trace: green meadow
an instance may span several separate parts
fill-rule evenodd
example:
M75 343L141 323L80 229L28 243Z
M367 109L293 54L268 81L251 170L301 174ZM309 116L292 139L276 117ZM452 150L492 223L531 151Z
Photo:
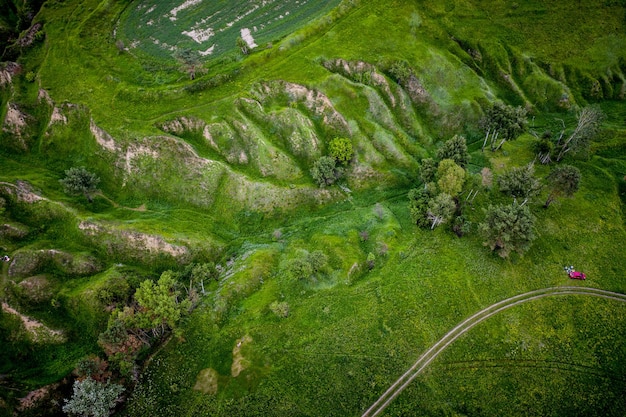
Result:
M589 0L584 5L560 0L515 2L378 0L225 2L193 1L49 0L42 2L0 1L10 12L0 20L1 33L16 33L0 64L0 255L11 259L0 264L0 415L61 415L82 359L97 356L109 364L103 375L127 389L113 411L120 416L361 416L420 356L462 321L492 304L533 290L576 285L626 294L625 218L626 188L626 3L619 1ZM626 306L622 300L570 294L552 296L517 305L488 318L449 345L380 415L390 416L622 416L626 414ZM98 341L125 305L141 310L132 294L147 280L156 281L164 271L174 271L179 298L193 298L194 304L172 328L140 345L127 369ZM426 187L421 178L424 158L434 158L453 135L465 136L470 158L456 203L465 223L462 237L452 230L453 220L434 228L417 226L409 206L409 190ZM509 170L530 164L543 187L524 204L534 216L534 240L526 252L503 258L489 248L479 230L489 206L514 202L500 190L499 181ZM595 105L605 115L587 148L543 165L536 150L542 136L554 145L575 131L580 110ZM496 150L484 146L483 116L496 100L527 110L528 128ZM334 138L348 138L354 154L336 183L321 188L310 170L329 153ZM549 173L564 163L580 170L580 188L570 197L560 197L547 208ZM60 182L71 167L84 167L101 179L93 195L68 195ZM212 279L190 281L190 265L216 265ZM236 40L247 27L258 46L243 54ZM571 264L588 276L584 281L569 280L563 268ZM193 65L180 59L181 50L193 56ZM32 402L21 399L45 386Z

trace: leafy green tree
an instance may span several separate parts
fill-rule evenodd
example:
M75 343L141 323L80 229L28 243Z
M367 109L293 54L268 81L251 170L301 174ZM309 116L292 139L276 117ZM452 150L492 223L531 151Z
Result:
M529 199L539 194L541 187L539 180L534 175L534 168L532 164L529 164L523 167L516 167L506 172L498 178L498 182L500 189L500 191L512 197L516 198Z
M456 164L463 168L465 168L470 159L465 137L456 135L454 137L444 143L443 147L438 150L437 155L438 159L442 160L449 159L453 160Z
M321 156L314 164L311 170L311 175L316 182L322 187L329 186L336 182L343 174L343 169L337 165L335 158L328 156Z
M534 219L528 207L514 203L510 205L489 206L487 210L485 220L479 224L479 230L485 239L484 245L488 246L500 256L506 258L513 252L523 254L530 246L535 237L533 229L534 223Z
M352 159L353 155L353 148L351 140L347 138L335 138L330 141L329 146L329 155L335 159L338 163L345 166L349 164Z
M146 280L141 283L139 288L135 291L135 298L140 307L136 315L136 327L147 329L152 329L154 335L162 335L166 330L175 328L182 315L191 307L190 302L187 298L180 302L179 298L180 292L175 289L176 283L172 271L164 271L156 284L153 280Z
M92 195L97 189L100 179L95 174L88 171L83 167L74 167L65 171L65 178L61 179L60 181L66 193L73 195L83 195L87 198L89 202L93 202Z
M554 169L547 178L550 191L549 195L544 205L544 208L548 208L551 203L557 198L561 196L571 197L578 190L581 178L581 174L578 168L568 165L562 165Z
M465 170L450 159L444 159L439 164L437 170L437 185L440 191L451 196L457 195L461 192L465 179Z
M125 389L123 386L110 382L104 383L97 382L90 377L83 380L75 380L73 387L73 394L71 398L65 400L65 404L62 408L64 412L73 416L90 417L105 417L109 416L116 405L120 400L121 395Z
M427 217L429 201L432 197L432 192L427 188L423 187L419 188L411 189L408 194L409 204L409 210L412 221L418 226L423 227L427 227L431 224Z
M527 130L527 111L521 107L515 107L507 105L501 102L495 102L491 107L486 110L484 117L480 120L479 124L481 128L485 133L485 139L482 147L483 151L489 141L492 151L499 149L505 141L515 139ZM498 140L500 140L499 145L495 146Z
M605 116L600 107L595 105L584 107L578 114L577 125L573 132L563 141L564 132L562 132L560 137L557 142L557 148L559 148L559 153L556 161L560 161L568 152L577 153L588 149L591 141L598 133Z
M438 226L445 223L450 220L456 209L456 204L450 195L446 193L441 193L430 200L428 204L427 216L431 223L431 230Z
M423 158L419 167L419 177L421 181L425 184L427 184L433 181L437 172L437 162L432 158L425 158L424 160Z

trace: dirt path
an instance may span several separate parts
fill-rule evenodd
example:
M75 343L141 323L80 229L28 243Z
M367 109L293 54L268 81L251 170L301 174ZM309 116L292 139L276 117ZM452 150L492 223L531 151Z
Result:
M452 343L479 323L502 311L526 302L550 296L565 295L586 295L626 302L626 295L598 289L579 287L552 287L533 291L515 296L496 303L478 312L458 325L446 334L428 350L394 383L363 413L362 417L373 417L378 415L433 361Z

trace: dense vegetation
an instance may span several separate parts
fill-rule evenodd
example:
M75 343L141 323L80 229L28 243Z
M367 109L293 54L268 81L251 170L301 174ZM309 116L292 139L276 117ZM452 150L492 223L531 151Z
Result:
M202 2L2 0L0 84L0 250L1 262L0 311L0 415L106 414L113 409L128 416L235 415L360 415L428 348L462 320L492 303L535 289L576 285L625 293L626 124L626 3L615 1L562 2L364 1L281 3L269 16L264 8L247 9L237 2L222 10L208 10ZM626 414L626 306L619 301L568 295L533 301L494 316L458 339L385 410L388 415L582 415L621 416ZM243 38L265 18L284 22L258 34L256 47ZM587 273L587 281L569 281L562 268L571 264ZM87 407L91 394L99 398L98 407ZM152 13L168 25L149 24ZM234 30L210 35L220 25Z

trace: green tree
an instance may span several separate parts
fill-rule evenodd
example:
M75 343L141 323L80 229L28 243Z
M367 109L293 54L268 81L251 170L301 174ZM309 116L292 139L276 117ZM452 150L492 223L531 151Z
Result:
M450 159L463 168L465 168L470 159L465 137L456 135L454 137L444 143L443 147L438 150L437 155L438 159L442 160L446 159Z
M441 193L430 200L428 204L427 216L431 223L431 230L438 226L445 223L450 220L456 209L456 204L450 195L446 193Z
M551 203L557 198L561 196L571 197L578 190L581 178L581 174L578 168L568 165L557 166L548 176L547 179L550 192L548 197L544 205L544 208L548 208Z
M349 164L352 159L353 155L353 148L351 140L347 138L335 138L330 141L329 146L329 155L335 159L338 163L345 166Z
M423 227L427 227L431 224L427 217L429 201L432 197L432 193L425 187L410 189L408 196L409 202L409 210L412 221L418 226Z
M421 162L419 168L419 177L421 181L425 184L427 184L433 181L437 172L437 162L432 158L424 158Z
M89 202L93 202L92 195L97 189L100 179L94 174L88 171L83 167L74 167L65 171L65 178L61 179L60 181L66 193L73 195L83 195L87 198Z
M136 314L136 327L147 329L152 329L155 336L162 335L166 330L175 328L182 315L190 308L190 302L187 298L180 302L179 298L180 292L175 289L176 283L172 271L164 271L156 284L153 280L146 280L141 283L139 288L135 291L135 298L140 307L139 311Z
M451 196L459 194L462 190L465 179L465 170L450 159L444 159L439 164L437 170L437 185L440 191Z
M534 223L534 218L527 207L514 203L511 205L504 205L494 206L490 205L486 212L485 220L479 224L479 230L485 239L484 245L488 246L500 256L506 258L513 252L523 254L530 246L535 237L533 229Z
M562 132L557 142L557 148L559 148L559 153L556 160L559 161L569 152L576 153L587 150L592 139L597 135L600 130L601 124L605 117L599 106L595 105L584 107L578 114L577 125L573 132L563 141L564 132Z
M316 182L322 187L329 186L336 182L343 174L342 168L337 165L335 158L328 156L321 156L314 164L311 170L311 175Z
M521 107L515 107L507 105L501 102L495 102L491 107L487 109L484 116L479 122L479 126L485 133L485 139L482 147L483 151L488 141L492 151L499 149L505 141L515 139L527 130L527 111ZM498 140L500 140L499 145L495 146Z
M523 167L516 167L506 172L498 178L498 182L500 189L500 191L514 198L521 198L526 200L539 194L541 187L539 180L534 175L534 168L532 164L529 164Z
M108 382L104 383L97 382L90 377L83 380L75 380L73 387L73 394L71 398L65 400L65 404L62 408L64 412L74 416L93 417L105 417L109 416L116 405L120 401L120 397L126 388L120 385Z

